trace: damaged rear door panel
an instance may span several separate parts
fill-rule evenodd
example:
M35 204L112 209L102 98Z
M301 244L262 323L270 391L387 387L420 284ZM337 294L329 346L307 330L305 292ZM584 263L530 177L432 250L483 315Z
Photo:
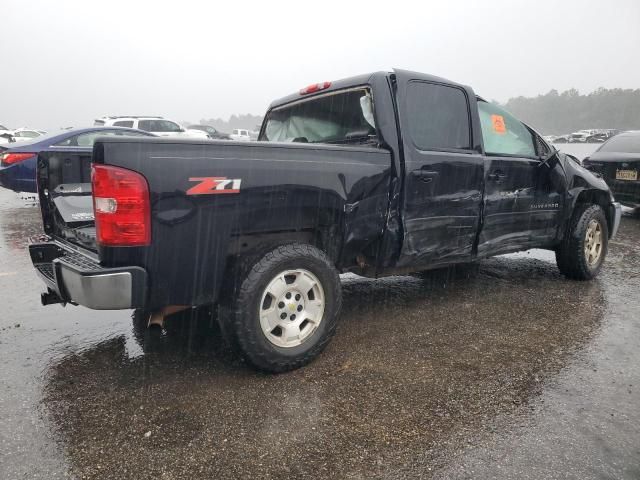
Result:
M483 189L484 165L481 152L475 95L470 89L435 77L396 70L398 108L404 158L404 173L403 212L404 240L398 266L412 265L416 267L444 263L470 260L474 253L474 246L480 222Z

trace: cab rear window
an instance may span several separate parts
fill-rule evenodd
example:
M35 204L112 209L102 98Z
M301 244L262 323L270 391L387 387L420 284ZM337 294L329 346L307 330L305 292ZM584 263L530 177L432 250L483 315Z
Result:
M278 142L327 143L332 144L366 144L376 140L376 132L373 114L373 104L370 92L367 88L359 88L346 91L332 93L316 97L272 110L268 113L264 130L260 140Z

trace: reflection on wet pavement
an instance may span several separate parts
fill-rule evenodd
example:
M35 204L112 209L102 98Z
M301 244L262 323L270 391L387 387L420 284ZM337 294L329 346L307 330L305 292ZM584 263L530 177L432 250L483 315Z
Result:
M583 420L574 410L586 406L589 395L638 424L638 410L627 401L638 398L637 385L623 388L628 397L615 397L594 367L599 361L616 371L638 361L637 344L625 342L638 310L638 221L625 217L604 276L593 282L570 282L561 277L549 252L536 251L483 261L478 269L463 268L453 272L436 272L423 278L397 277L373 281L351 276L343 277L345 301L339 332L323 355L310 366L285 375L273 376L256 373L231 355L207 312L174 320L174 329L158 340L147 338L142 349L133 334L128 312L95 312L81 308L38 307L39 286L23 250L25 232L40 230L34 208L19 219L15 210L0 210L0 269L19 272L12 277L0 277L3 299L13 313L1 322L0 349L4 366L0 379L5 416L1 447L8 452L4 469L12 476L100 478L408 478L440 476L444 478L525 478L516 474L524 465L504 461L506 440L533 435L519 447L546 452L564 438L588 445L593 432L581 429ZM600 435L601 451L590 452L606 464L607 458L621 458L620 469L598 471L618 473L639 459L637 442L623 457L607 453L606 447L629 443L628 431L622 437ZM557 389L568 381L574 387L569 394L559 396ZM543 398L552 406L552 416L540 409ZM552 427L561 424L566 435L558 437ZM591 371L591 380L592 389L581 384ZM33 462L42 451L43 462Z

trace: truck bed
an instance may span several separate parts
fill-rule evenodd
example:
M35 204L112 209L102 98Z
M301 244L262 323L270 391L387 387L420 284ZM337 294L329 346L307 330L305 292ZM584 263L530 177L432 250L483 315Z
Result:
M106 137L96 142L92 158L69 154L48 154L39 160L38 178L45 232L55 240L61 240L97 255L99 265L105 268L139 267L145 270L151 284L149 303L151 307L171 304L198 305L214 302L224 281L225 266L234 257L266 243L287 240L324 243L338 267L347 269L364 261L359 255L370 252L370 258L375 259L385 228L392 168L391 152L377 147L259 142L232 142L145 138ZM109 247L97 244L89 182L91 161L135 171L143 175L148 184L150 194L152 239L150 245L134 247ZM220 178L234 188L220 194L211 188ZM75 208L65 212L71 202Z

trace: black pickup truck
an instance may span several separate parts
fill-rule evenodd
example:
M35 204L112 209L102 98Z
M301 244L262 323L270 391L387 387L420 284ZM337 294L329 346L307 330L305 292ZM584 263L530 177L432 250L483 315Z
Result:
M39 156L37 178L45 237L30 246L31 261L48 287L42 303L72 303L95 309L135 309L149 313L150 320L183 308L216 305L221 324L241 353L254 367L275 373L300 367L319 354L334 333L341 306L340 273L350 272L369 277L412 273L532 248L555 250L559 270L568 277L581 280L593 279L603 265L609 240L617 231L621 211L604 181L546 143L536 132L499 107L478 97L471 88L437 77L397 69L312 85L271 104L256 142L212 141L113 137L97 140L91 158L69 152L49 152Z

